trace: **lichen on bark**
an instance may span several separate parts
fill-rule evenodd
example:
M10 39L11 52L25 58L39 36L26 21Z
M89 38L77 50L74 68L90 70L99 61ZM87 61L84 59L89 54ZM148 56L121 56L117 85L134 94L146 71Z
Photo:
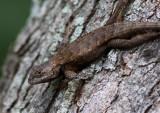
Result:
M28 78L32 66L45 62L52 55L56 53L58 44L65 38L70 37L70 42L73 41L83 34L91 31L104 25L108 19L117 2L113 0L40 0L34 0L31 13L25 26L17 38L12 52L8 54L8 57L4 65L3 72L4 75L1 81L2 88L0 92L0 112L3 113L160 113L160 99L159 95L160 89L160 40L156 40L142 45L129 50L118 50L112 49L111 51L104 53L104 56L98 59L80 73L84 76L90 75L88 80L72 80L68 82L60 77L49 83L42 84L31 86L28 82ZM160 13L160 5L158 0L135 0L128 9L125 15L125 21L151 21L158 22ZM63 86L60 89L59 86Z

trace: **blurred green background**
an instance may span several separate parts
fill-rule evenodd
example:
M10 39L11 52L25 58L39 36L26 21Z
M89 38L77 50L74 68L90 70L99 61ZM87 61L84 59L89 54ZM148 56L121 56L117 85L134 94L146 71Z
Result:
M2 65L6 57L6 54L8 50L9 45L13 43L21 29L24 25L29 14L31 2L31 0L0 0L0 71L2 66ZM1 75L1 70L0 72L0 77Z

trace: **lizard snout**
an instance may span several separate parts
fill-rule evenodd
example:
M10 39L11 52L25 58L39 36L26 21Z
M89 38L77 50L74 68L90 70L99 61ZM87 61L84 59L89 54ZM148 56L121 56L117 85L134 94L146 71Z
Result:
M33 85L34 84L36 84L48 82L52 80L58 76L59 72L59 66L57 67L53 67L53 65L51 63L47 62L46 63L36 66L33 67L31 71L31 73L28 79L28 82Z

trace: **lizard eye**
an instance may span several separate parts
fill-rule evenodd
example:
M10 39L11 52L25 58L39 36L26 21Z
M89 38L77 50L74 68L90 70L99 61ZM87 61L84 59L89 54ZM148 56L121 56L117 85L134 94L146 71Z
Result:
M41 71L42 73L41 66L34 66L31 71L31 76L37 77L41 75L42 74Z

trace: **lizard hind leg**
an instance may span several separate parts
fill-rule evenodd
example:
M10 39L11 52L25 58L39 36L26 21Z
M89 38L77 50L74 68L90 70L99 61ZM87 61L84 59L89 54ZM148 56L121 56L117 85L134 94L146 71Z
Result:
M114 23L123 21L124 15L131 2L133 2L133 0L118 0L118 2L111 16L107 22L106 25L109 25Z
M125 49L129 49L140 45L148 41L153 40L160 37L160 32L156 33L158 32L150 32L148 33L135 36L130 39L113 39L108 42L107 47L110 48Z

